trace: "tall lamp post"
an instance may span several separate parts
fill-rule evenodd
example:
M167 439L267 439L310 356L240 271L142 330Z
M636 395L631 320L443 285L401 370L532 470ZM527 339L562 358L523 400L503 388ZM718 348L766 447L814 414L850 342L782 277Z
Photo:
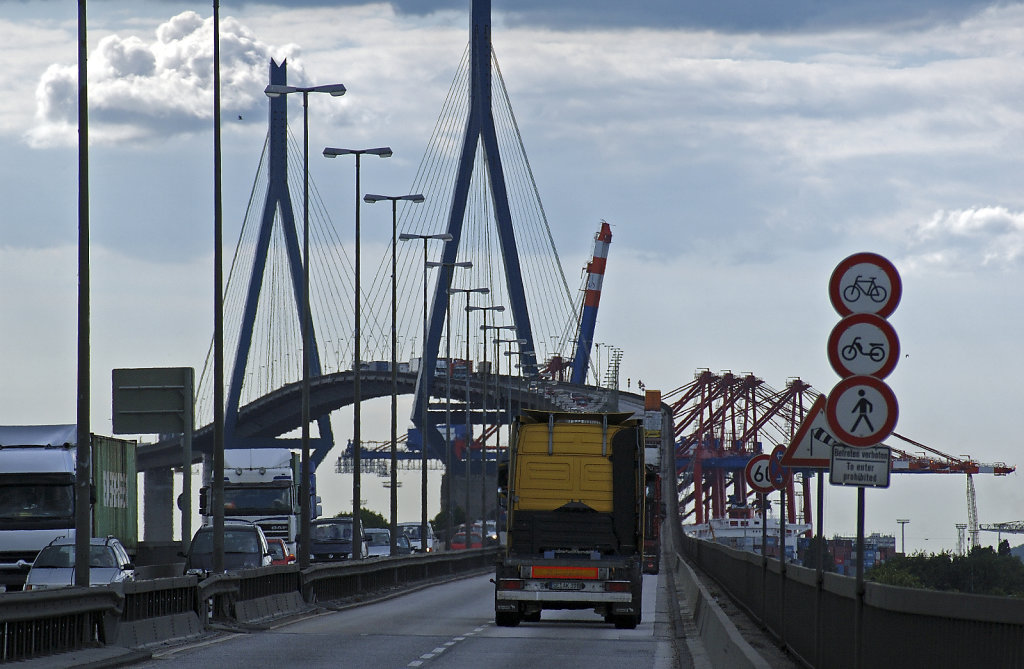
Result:
M487 399L488 389L487 378L483 369L487 364L487 315L488 311L503 312L506 307L499 305L477 307L467 305L467 317L469 312L479 310L483 315L483 324L480 328L483 340L483 359L480 380L482 392L482 424L481 437L482 441L481 452L481 502L482 540L486 532L486 515L487 449L487 428L488 424L487 417Z
M465 529L466 547L471 548L470 498L471 476L471 446L473 433L471 423L470 390L470 317L469 300L471 293L486 294L490 292L489 288L449 288L449 294L464 293L467 301L466 312L465 375L465 418L466 428L465 443L466 465L465 477L466 481L465 502Z
M453 514L454 510L451 451L451 292L449 289L446 293L446 361L445 371L446 381L446 432L445 441L446 463L446 471L448 478L447 492L446 537L446 548L450 550L453 531ZM444 267L446 271L446 285L450 287L452 269L456 267L465 268L472 268L472 261L446 263L442 262L427 262L426 267Z
M421 396L422 400L421 431L421 517L420 534L421 550L424 554L428 551L427 540L427 525L428 521L427 502L427 489L428 485L427 466L427 433L428 425L427 421L430 385L430 379L426 376L424 361L426 354L426 346L428 322L427 313L427 272L428 268L427 251L427 242L432 239L448 242L453 240L453 236L447 233L430 235L403 233L399 237L400 241L423 240L423 351L420 364Z
M495 340L495 344L505 344L509 345L509 349L503 352L508 359L508 366L509 376L512 377L512 365L511 356L520 354L520 351L512 351L510 347L512 344L521 345L526 343L526 339L499 339ZM513 422L511 404L511 391L509 387L506 397L507 411L509 421L508 438L508 443L510 449L512 445L512 424Z
M500 447L501 399L502 395L500 386L501 382L500 375L500 343L505 340L496 337L493 343L495 347L495 353L494 357L495 371L494 377L495 383L495 406L498 416L498 428L495 433L496 437L495 456L496 468L500 457ZM499 335L501 330L516 330L515 325L502 325L498 326L485 326L481 327L481 331L493 330L498 331Z
M310 489L311 472L309 438L310 408L309 362L310 340L310 307L309 284L310 267L309 244L309 224L308 113L308 93L326 93L336 97L346 94L346 87L342 84L332 84L310 87L298 87L271 83L265 89L265 94L271 98L294 93L302 93L303 107L303 259L303 285L301 334L302 338L302 378L301 401L302 420L300 502L300 520L299 565L303 569L309 566L309 539L311 526Z
M425 199L422 194L416 194L397 196L389 196L366 194L363 199L368 203L374 203L383 200L390 200L392 205L392 241L391 308L391 381L392 385L391 404L391 444L390 448L391 466L390 480L391 484L390 497L390 538L389 553L394 556L397 545L397 516L398 512L397 491L398 484L397 479L397 261L396 257L397 245L397 201L404 201L422 203Z
M360 219L361 201L360 172L361 158L363 154L376 155L382 158L391 157L393 153L390 147L384 147L365 149L353 149L324 147L323 156L332 158L342 155L355 155L355 216L354 321L353 406L354 410L353 423L353 530L352 551L353 559L362 559L361 505L361 389L360 385L361 379L361 294L360 271Z
M905 525L910 522L910 519L897 519L896 522L900 524L901 528L901 552L906 556L905 549Z

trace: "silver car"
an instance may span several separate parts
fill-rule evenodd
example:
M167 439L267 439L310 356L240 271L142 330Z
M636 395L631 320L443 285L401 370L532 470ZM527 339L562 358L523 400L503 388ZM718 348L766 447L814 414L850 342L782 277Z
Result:
M40 551L33 563L23 589L27 591L71 586L75 584L75 538L58 537ZM90 585L95 586L134 580L134 566L125 548L117 538L109 536L104 538L90 538L89 569Z

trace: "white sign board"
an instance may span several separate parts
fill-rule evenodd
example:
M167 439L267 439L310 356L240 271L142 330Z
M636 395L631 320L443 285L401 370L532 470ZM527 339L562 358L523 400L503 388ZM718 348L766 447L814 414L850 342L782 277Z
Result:
M889 480L891 449L884 446L877 446L865 448L843 446L832 447L829 479L831 484L862 487L878 487L885 488L889 486Z

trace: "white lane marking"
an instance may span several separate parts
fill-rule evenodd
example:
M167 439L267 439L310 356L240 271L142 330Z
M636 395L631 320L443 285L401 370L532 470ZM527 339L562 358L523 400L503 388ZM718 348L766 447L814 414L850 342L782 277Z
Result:
M410 662L406 667L419 667L423 665L425 661L429 661L447 650L458 643L486 629L489 625L484 625L474 629L472 632L467 632L462 635L454 637L429 653L422 654L419 659Z

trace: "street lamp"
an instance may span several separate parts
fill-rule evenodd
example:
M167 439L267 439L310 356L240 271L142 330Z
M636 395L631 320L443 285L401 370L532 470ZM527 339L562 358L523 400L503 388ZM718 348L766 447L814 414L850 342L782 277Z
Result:
M430 235L407 233L402 233L399 237L400 241L423 240L423 351L420 362L420 379L422 383L421 394L422 401L421 434L421 519L420 531L421 549L425 554L428 550L427 541L427 489L428 485L426 440L430 382L425 372L426 345L428 324L427 313L427 271L428 267L427 254L427 240L435 239L447 242L452 241L453 236L447 233Z
M453 478L451 456L451 303L451 290L446 293L446 364L445 370L446 386L446 472L448 476L447 497L448 510L446 516L446 548L450 550L453 531L453 521L454 503L452 495L452 482ZM451 279L451 270L456 267L469 268L473 266L469 260L462 262L427 262L425 266L429 268L442 267L446 268L446 285L450 287Z
M905 556L905 525L910 522L910 519L897 519L897 523L901 524L901 551Z
M471 450L472 436L470 398L470 377L469 368L471 355L470 350L470 310L468 302L470 295L474 293L481 294L486 294L490 292L489 288L448 288L449 295L457 293L465 293L467 302L466 312L465 373L465 413L466 427L465 446L466 458L465 525L466 547L471 548L470 501L471 467Z
M302 93L303 110L303 274L302 321L301 327L302 345L302 378L301 401L302 420L300 502L300 525L299 560L300 568L309 567L309 540L311 527L310 490L311 469L309 440L310 406L309 360L310 340L310 307L309 284L310 267L309 244L309 225L308 112L308 96L310 92L330 94L335 97L345 95L346 89L343 84L332 84L310 87L300 87L278 84L270 84L265 89L265 93L270 99L293 93Z
M363 198L366 203L373 203L383 200L390 200L392 204L392 230L391 321L391 378L392 384L391 407L391 443L390 537L389 554L396 554L398 528L397 523L398 506L397 497L397 332L397 263L396 255L397 248L397 201L404 201L422 203L426 198L421 194L394 196L367 194Z
M508 443L510 450L512 446L512 426L513 422L512 413L511 390L509 388L506 394L506 406L509 423L508 430ZM510 345L515 344L521 346L526 343L526 339L515 338L517 339L499 339L495 340L495 344L506 344ZM508 367L510 378L512 374L512 368L511 355L519 355L522 351L512 351L510 347L508 350L504 351L504 355L508 358Z
M496 338L493 342L495 346L495 386L496 410L498 413L498 423L499 427L501 420L500 415L501 388L500 387L500 343L504 341L511 341ZM489 326L481 326L481 330L485 332L485 338L487 329L496 331L509 330L515 331L517 326L511 325ZM496 467L500 457L500 429L496 429L496 457L495 455Z
M363 154L377 155L382 158L391 157L393 153L390 147L384 147L365 149L354 149L324 147L323 156L333 158L342 155L355 155L355 255L354 322L353 405L354 409L353 424L353 530L352 553L354 559L361 559L362 538L361 525L361 491L360 487L361 453L361 353L360 349L361 323L360 243L360 193L360 159Z
M481 435L482 440L481 455L481 504L482 536L486 533L486 516L487 448L487 394L488 390L486 377L483 368L487 366L487 322L487 311L503 312L506 307L499 305L491 306L467 306L467 317L469 312L478 310L483 313L483 324L480 329L482 333L483 343L483 359L480 377L482 393L482 413L483 417Z

